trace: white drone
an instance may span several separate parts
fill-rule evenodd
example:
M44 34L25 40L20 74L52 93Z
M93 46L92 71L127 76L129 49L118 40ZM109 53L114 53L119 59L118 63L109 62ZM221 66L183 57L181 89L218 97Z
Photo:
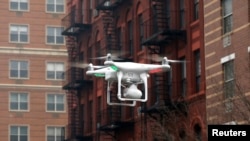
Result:
M131 62L114 62L110 53L108 53L107 56L103 57L99 57L96 59L106 59L105 63L104 61L104 66L94 66L92 63L88 64L88 69L86 72L87 75L90 75L98 77L104 77L107 82L108 80L107 93L107 104L112 105L135 106L136 102L136 101L145 102L148 100L148 84L147 79L149 75L150 74L168 71L171 69L169 62L181 62L177 60L168 60L167 57L163 57L162 62L162 64L147 64ZM110 87L113 82L117 82L118 84L118 90L117 97L121 102L128 101L133 102L131 103L115 103L110 101ZM141 84L144 85L144 98L142 98L142 91L137 88L137 86ZM82 66L77 66L80 67Z

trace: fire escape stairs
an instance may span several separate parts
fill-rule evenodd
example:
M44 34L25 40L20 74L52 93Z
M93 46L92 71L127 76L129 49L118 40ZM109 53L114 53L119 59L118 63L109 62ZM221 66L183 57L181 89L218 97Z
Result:
M117 53L121 50L120 49L118 45L117 29L116 26L116 18L115 11L119 5L124 1L122 0L98 0L97 4L96 9L102 12L102 18L104 33L104 45L105 47L101 50L100 54L113 53Z
M178 29L171 29L169 25L169 18L168 18L166 9L164 6L164 0L153 0L151 1L155 4L152 7L152 17L149 19L151 20L149 24L148 22L145 26L151 26L152 31L152 35L150 36L142 42L142 45L149 46L147 47L151 48L151 46L159 46L168 44L172 41L178 39L184 40L185 42L186 36L186 31Z
M112 53L117 53L119 50L117 41L119 40L117 40L116 29L117 31L116 26L116 22L115 18L114 13L115 12L107 10L102 12L104 13L104 14L102 18L103 22L104 31L105 36L106 50L106 54L107 52Z
M91 28L91 24L85 21L82 21L84 15L81 14L82 10L78 9L77 10L74 6L69 13L69 14L64 17L61 21L62 26L66 28L62 31L62 33L60 34L67 36L76 36L80 34L81 32L89 30ZM86 13L85 15L87 15Z

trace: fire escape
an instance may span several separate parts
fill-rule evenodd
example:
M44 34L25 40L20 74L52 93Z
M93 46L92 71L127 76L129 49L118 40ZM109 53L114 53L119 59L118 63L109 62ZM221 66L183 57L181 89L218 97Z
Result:
M90 29L91 28L90 24L81 22L84 20L82 20L84 16L82 13L82 9L77 9L73 6L72 8L68 15L63 18L62 20L62 24L65 28L65 30L61 34L65 36L66 42L66 46L68 53L68 68L66 72L65 73L66 77L66 81L63 85L63 89L66 90L68 106L68 117L69 121L68 122L67 133L67 137L66 141L80 141L84 140L87 141L91 141L93 137L85 136L83 135L83 131L84 125L80 120L79 96L78 96L80 91L78 91L84 87L87 87L92 85L92 81L84 79L84 75L83 69L74 67L72 67L71 63L76 62L83 61L83 55L79 53L80 48L77 43L77 36L81 33Z
M170 29L170 8L167 7L166 0L152 0L152 17L148 21L144 22L144 29L148 29L149 35L144 41L141 45L147 46L151 55L161 56L161 52L163 52L166 46L171 43L180 40L184 40L185 42L186 36L186 31L179 29ZM164 125L166 114L169 110L174 108L173 107L171 96L171 71L167 73L161 73L152 75L153 81L153 89L152 93L156 96L151 99L155 99L155 103L151 102L151 106L146 107L142 108L141 112L145 113L150 117L147 119L150 119L149 123L152 129L151 131L154 135L155 139L160 140L167 140L168 138L164 129ZM143 120L147 120L146 118Z
M117 35L119 32L116 26L116 20L117 16L115 15L115 11L123 1L124 0L97 0L97 4L96 9L102 13L102 18L104 33L104 38L102 43L103 43L101 48L99 54L114 53L116 54L121 52L121 47L119 43L119 35ZM98 130L106 136L111 136L111 139L116 139L115 131L118 129L121 129L132 126L134 123L134 121L130 119L131 120L126 120L122 115L121 110L122 106L108 106L108 108L101 111L97 114L97 120ZM111 98L110 96L110 101L115 103L119 103L120 102L117 98L117 92L110 92ZM107 83L103 85L107 86ZM105 90L103 91L106 91L106 87Z

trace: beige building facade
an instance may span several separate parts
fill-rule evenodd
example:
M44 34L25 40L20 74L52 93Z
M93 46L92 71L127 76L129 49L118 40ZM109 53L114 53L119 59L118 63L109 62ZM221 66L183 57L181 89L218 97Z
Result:
M48 0L1 0L0 3L0 64L0 92L0 132L1 140L8 141L54 141L64 138L64 132L67 125L67 105L65 92L62 89L62 81L64 81L64 74L67 57L67 52L65 48L65 40L61 33L63 29L61 25L61 20L64 16L66 12L64 0L56 0L52 1Z

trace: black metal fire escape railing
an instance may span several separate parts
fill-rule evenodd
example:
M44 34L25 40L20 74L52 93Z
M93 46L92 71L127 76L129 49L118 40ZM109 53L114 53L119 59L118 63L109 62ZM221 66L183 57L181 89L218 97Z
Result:
M96 9L102 12L102 18L104 33L104 40L102 44L102 46L106 46L104 47L102 47L101 54L112 53L116 53L120 52L121 49L119 45L118 44L118 37L117 33L116 20L115 9L121 4L123 0L97 0L97 4Z
M130 126L134 124L134 122L133 118L128 120L127 120L123 117L122 116L122 109L121 111L122 106L110 106L106 109L101 111L97 114L97 124L98 130L103 131L115 131L116 129Z
M165 0L152 0L153 4L151 9L151 17L142 24L144 24L144 28L147 33L147 38L143 41L142 45L149 46L162 46L166 45L172 41L179 39L181 39L185 40L186 38L186 31L181 29L175 29L171 28L170 23L170 17L172 14L171 10L165 7L167 7Z
M83 31L90 30L91 26L90 18L91 10L78 9L72 8L72 9L69 13L69 14L64 17L61 21L62 26L65 28L63 32L62 31L62 35L69 36L75 36L82 32Z
M167 4L165 0L152 0L151 14L152 14L151 18L150 18L143 23L144 28L146 32L146 38L142 43L142 45L147 46L149 50L150 55L160 55L161 57L161 52L164 52L164 47L165 47L170 43L177 40L186 38L186 32L185 30L177 29L172 29L170 25L170 20L171 10L167 8ZM159 108L157 105L166 106L171 103L171 96L170 98L171 90L171 72L167 72L169 73L161 74L155 74L151 77L153 77L154 90L152 92L154 93L155 97L155 103L152 107L146 108L149 110L144 110L144 112L153 112L156 107Z
M91 27L90 22L85 16L87 16L88 15L90 11L78 9L75 9L75 7L72 7L71 10L68 15L63 18L61 22L64 29L61 34L65 36L66 42L66 46L68 53L68 68L65 72L66 79L63 83L63 89L66 90L67 99L68 105L68 116L69 120L67 132L67 141L72 141L76 139L80 139L84 138L88 139L88 137L82 136L83 132L81 123L79 117L80 113L78 96L79 90L86 86L87 87L91 85L92 85L92 81L84 79L84 73L83 69L74 67L71 64L80 61L81 57L79 56L81 56L80 51L79 53L80 47L78 46L77 39L79 34L85 31L90 30Z

